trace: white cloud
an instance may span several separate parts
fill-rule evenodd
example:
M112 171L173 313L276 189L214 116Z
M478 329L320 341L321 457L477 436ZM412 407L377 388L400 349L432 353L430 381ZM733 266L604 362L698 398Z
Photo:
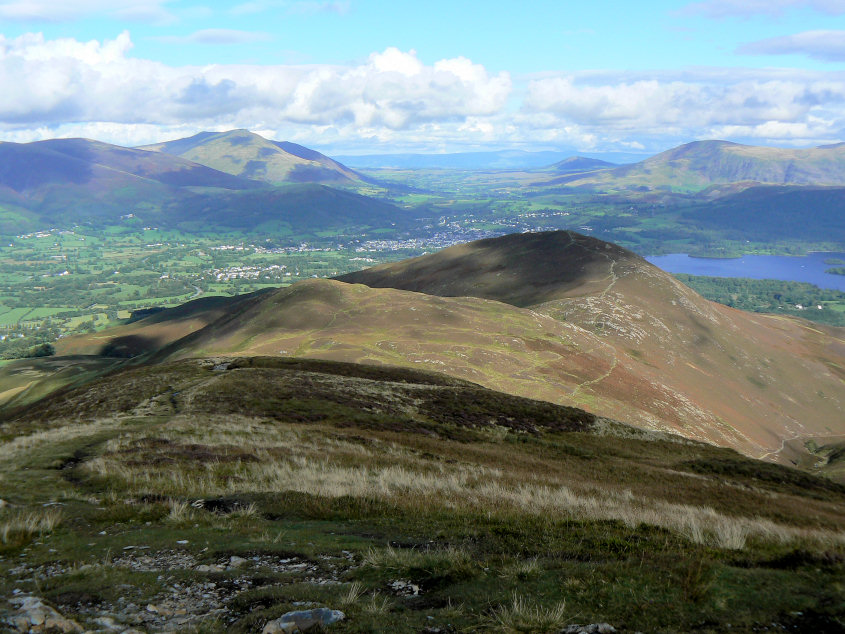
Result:
M158 23L173 21L173 15L163 6L171 0L124 0L117 2L110 0L76 0L70 1L40 0L0 0L0 18L18 21L36 21L59 22L74 20L87 15L97 14L110 16L118 19Z
M0 35L0 139L25 140L55 136L88 136L122 144L141 144L207 130L239 128L274 131L273 137L321 147L349 148L389 144L397 148L529 147L538 145L600 150L639 148L657 150L696 138L756 139L762 142L808 144L829 142L845 137L845 73L778 70L700 68L674 72L545 74L515 84L508 73L494 73L462 56L426 64L414 52L389 48L351 65L220 65L175 67L131 56L132 42L127 32L112 40L83 42L72 39L48 40L36 33L9 40Z
M523 113L532 119L535 125L555 129L575 125L581 130L605 139L615 138L617 144L649 138L688 140L698 138L763 138L775 141L789 140L799 143L836 139L845 132L845 75L775 71L703 70L657 74L652 78L604 74L587 74L540 78L530 83L523 105Z
M84 42L71 39L48 40L36 33L13 39L0 38L0 125L7 130L34 130L92 124L171 126L190 125L204 129L238 127L277 129L298 125L315 130L321 126L352 136L362 129L374 134L423 128L429 121L459 124L472 116L494 116L504 108L512 88L508 73L490 74L481 66L462 58L425 65L411 52L390 48L355 66L300 66L212 65L204 67L174 67L129 56L132 43L127 32L113 40Z
M837 62L845 61L845 31L839 30L816 30L780 37L770 38L745 44L738 48L737 52L747 54L777 55L782 54L799 54L808 56L815 59Z
M720 18L732 16L748 17L754 15L765 15L778 16L790 9L808 8L829 15L840 15L845 14L845 0L703 0L689 4L684 7L683 12L701 14L713 18Z

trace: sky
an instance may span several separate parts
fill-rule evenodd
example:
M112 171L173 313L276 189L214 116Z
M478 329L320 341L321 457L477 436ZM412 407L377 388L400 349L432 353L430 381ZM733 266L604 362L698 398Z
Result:
M130 146L184 137L206 130L250 129L269 138L292 141L329 153L453 152L506 149L651 154L697 139L722 139L759 145L806 147L845 141L845 0L761 0L517 1L247 0L0 0L0 141L25 142L58 137L84 137Z

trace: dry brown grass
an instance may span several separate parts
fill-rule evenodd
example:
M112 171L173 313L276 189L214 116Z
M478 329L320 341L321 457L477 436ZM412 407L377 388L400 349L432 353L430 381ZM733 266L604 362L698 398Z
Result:
M560 602L551 606L541 606L530 601L524 597L514 594L509 605L504 605L495 611L489 623L491 630L509 633L548 633L560 631L567 623L565 602Z
M159 469L149 460L137 460L137 438L128 433L107 443L106 453L84 464L89 473L107 479L133 496L154 493L183 499L257 492L294 491L329 498L348 496L378 500L424 512L439 508L471 510L487 514L524 514L563 519L618 520L631 527L645 524L673 530L695 543L740 550L749 538L777 541L806 540L834 544L845 543L843 533L783 525L764 518L728 515L705 505L680 504L618 488L588 488L562 473L525 473L514 464L507 468L478 463L479 454L465 454L466 459L445 461L385 439L344 437L335 429L228 419L213 421L198 428L186 421L177 422L162 431L159 441L170 460ZM196 451L199 443L205 455L219 456L211 461L194 460L186 448L184 460L179 460L181 446ZM147 459L160 449L145 447ZM170 515L183 513L172 506Z
M62 513L60 509L49 508L31 511L17 510L0 510L0 542L7 544L21 543L37 535L43 535L51 532L61 523Z

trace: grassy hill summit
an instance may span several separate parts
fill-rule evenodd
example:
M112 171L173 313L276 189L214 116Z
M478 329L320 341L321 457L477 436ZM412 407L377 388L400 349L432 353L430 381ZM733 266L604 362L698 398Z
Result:
M661 153L640 162L589 175L570 184L620 189L633 189L643 187L655 190L697 192L716 184L737 183L776 185L808 185L845 186L845 143L806 149L793 149L744 145L725 141L706 140L688 143Z
M612 169L618 167L618 165L607 161L579 156L573 156L558 162L545 169L562 174L588 172L606 169Z
M129 365L16 412L0 421L0 474L3 484L0 531L0 626L14 632L34 631L45 622L62 631L281 632L279 621L313 607L339 611L339 620L325 629L334 632L630 632L727 631L837 631L842 625L841 581L845 554L845 488L827 480L674 435L642 431L580 410L492 391L468 382L421 370L292 358L236 356Z
M362 177L352 170L318 152L294 143L271 141L247 130L243 129L217 133L203 132L191 137L142 147L143 149L179 156L233 175L274 184L307 182L331 184L347 184L360 183Z

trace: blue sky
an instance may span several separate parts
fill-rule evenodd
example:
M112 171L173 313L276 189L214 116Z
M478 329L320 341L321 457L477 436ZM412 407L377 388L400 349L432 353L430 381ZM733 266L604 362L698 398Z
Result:
M181 137L206 129L249 128L274 138L292 140L329 152L456 151L509 148L652 153L693 139L718 138L768 145L805 146L845 140L845 0L755 0L539 2L387 2L379 0L248 0L244 2L195 2L184 0L80 0L70 3L47 0L0 0L0 140L25 141L58 136L86 136L128 145Z

